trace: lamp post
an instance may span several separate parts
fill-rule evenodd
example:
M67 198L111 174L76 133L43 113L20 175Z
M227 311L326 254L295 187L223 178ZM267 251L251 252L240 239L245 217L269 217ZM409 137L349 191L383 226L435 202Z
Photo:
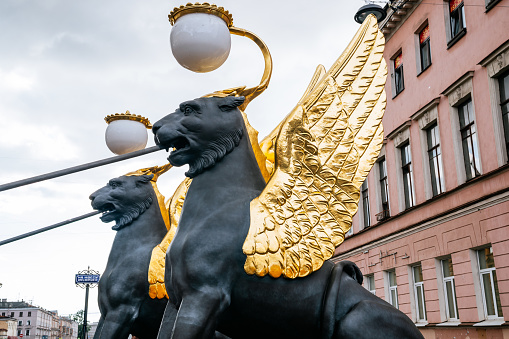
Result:
M243 111L248 103L264 91L269 84L272 72L272 59L267 46L260 38L253 33L244 29L233 26L233 16L222 7L207 3L188 4L172 9L168 17L170 22L173 27L170 34L170 43L173 55L183 67L195 72L210 72L221 66L228 57L231 46L231 34L246 37L253 41L260 49L265 61L263 74L259 85L249 88L245 86L233 88L215 93L217 95L241 95L245 97L244 104L240 107Z
M98 271L91 270L89 266L87 270L80 271L76 274L75 279L75 284L80 287L86 289L85 302L84 314L83 325L82 331L83 337L82 339L87 339L87 322L88 306L89 288L97 286L99 282L100 276Z

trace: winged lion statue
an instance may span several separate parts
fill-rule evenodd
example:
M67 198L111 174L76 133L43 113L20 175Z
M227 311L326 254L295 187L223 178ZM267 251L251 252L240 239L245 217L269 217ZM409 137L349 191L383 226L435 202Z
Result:
M362 272L351 262L334 263L329 260L351 226L359 202L359 188L376 160L383 142L382 120L386 101L384 88L387 71L383 56L384 38L374 17L370 16L364 22L348 47L328 71L319 66L302 98L273 132L259 143L242 110L250 99L244 96L243 88L222 91L182 103L176 110L152 125L156 143L171 152L167 160L174 166L190 165L186 176L192 179L187 189L173 197L183 200L175 234L167 248L164 279L173 309L165 313L157 338L212 338L216 330L232 338L423 338L408 316L362 288Z

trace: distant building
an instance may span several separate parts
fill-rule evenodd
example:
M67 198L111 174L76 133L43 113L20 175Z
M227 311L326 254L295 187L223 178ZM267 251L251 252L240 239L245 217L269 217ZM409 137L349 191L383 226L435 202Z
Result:
M0 317L8 317L15 318L17 326L16 334L19 338L23 334L23 339L76 339L78 332L78 324L74 321L66 317L58 316L57 311L49 311L37 306L35 306L23 301L12 302L2 298L0 302Z
M364 284L367 289L406 313L419 327L426 338L505 338L509 332L505 322L509 315L509 0L451 0L429 1L391 0L386 7L389 16L379 25L386 38L385 58L388 66L388 79L386 84L387 108L383 121L386 140L378 160L361 188L359 209L354 219L351 233L337 250L333 261L348 260L355 262L365 275Z
M8 339L15 338L17 335L17 322L15 318L8 317L6 316L4 317L0 316L0 339Z

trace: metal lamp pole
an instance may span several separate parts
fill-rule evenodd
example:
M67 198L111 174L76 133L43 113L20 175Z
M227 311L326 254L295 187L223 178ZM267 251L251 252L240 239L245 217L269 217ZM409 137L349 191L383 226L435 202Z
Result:
M89 288L97 286L99 282L100 276L99 272L92 270L88 266L88 269L83 271L79 271L75 278L75 284L80 287L86 289L85 302L84 314L83 325L83 329L82 331L83 335L83 339L87 339L87 322L88 306Z

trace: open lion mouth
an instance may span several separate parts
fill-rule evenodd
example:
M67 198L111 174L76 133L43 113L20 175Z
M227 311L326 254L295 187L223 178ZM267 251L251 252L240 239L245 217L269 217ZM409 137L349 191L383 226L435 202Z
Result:
M171 147L172 150L169 156L171 156L182 151L184 151L190 148L190 144L186 137L181 136L174 139L166 145L166 150L168 153Z
M109 203L107 203L105 204L99 208L96 209L102 212L102 216L99 218L104 222L108 222L113 220L114 218L113 216L116 211L116 210L113 204Z

